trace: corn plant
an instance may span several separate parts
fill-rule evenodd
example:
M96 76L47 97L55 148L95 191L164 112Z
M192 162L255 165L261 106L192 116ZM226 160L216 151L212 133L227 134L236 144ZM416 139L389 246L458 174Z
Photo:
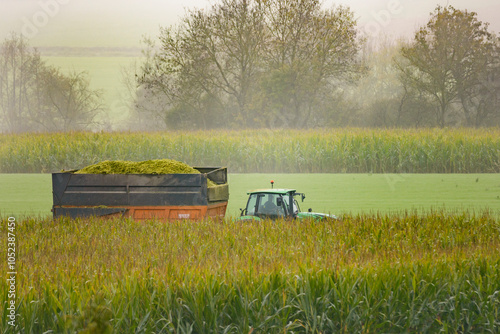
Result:
M89 219L27 219L17 224L17 328L11 328L3 316L0 324L1 332L73 332L204 333L313 333L440 332L496 332L499 326L500 294L500 233L498 221L488 213L435 212L423 215L407 212L398 214L345 216L339 221L327 222L264 221L260 223L244 223L232 221L173 222ZM8 284L3 280L0 284L0 298L7 301ZM2 221L0 233L7 234L6 221ZM7 272L6 261L0 261L0 270ZM0 249L6 252L6 243L1 243ZM2 305L5 315L7 303Z
M0 135L0 172L55 172L64 169L77 169L106 160L126 160L137 161L168 158L184 162L192 166L227 166L231 172L260 172L337 173L341 172L364 173L494 173L500 172L500 129L420 129L404 130L400 129L386 130L356 129L283 130L206 131L155 133L87 133L83 132L39 134Z

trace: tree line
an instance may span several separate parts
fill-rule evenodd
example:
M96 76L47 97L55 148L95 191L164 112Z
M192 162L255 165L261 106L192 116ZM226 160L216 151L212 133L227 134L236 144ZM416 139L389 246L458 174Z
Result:
M149 112L168 125L185 128L242 127L280 127L301 128L324 122L335 110L334 105L342 86L356 80L363 73L363 66L358 56L361 45L353 13L348 8L340 6L327 10L321 8L319 1L249 0L221 0L209 10L192 10L182 20L180 26L161 29L158 48L148 45L157 52L150 53L137 78L139 90L136 106L140 112Z
M348 7L336 6L324 10L319 0L220 0L208 9L194 9L187 12L178 25L160 28L158 38L145 40L143 61L128 78L127 85L131 95L129 128L133 130L242 128L298 128L352 126L377 127L407 127L490 126L500 125L500 40L474 12L438 6L430 16L428 23L416 31L412 40L367 42L360 34L354 14ZM59 69L44 64L37 49L31 49L21 37L14 35L2 44L0 50L0 131L54 131L96 129L98 116L104 112L101 91L89 89L89 80L85 73L62 74Z
M439 5L432 14L427 25L419 29L412 40L388 43L372 47L358 33L353 13L343 5L324 10L317 0L222 0L212 6L210 10L191 10L182 20L181 25L160 29L159 46L148 40L147 58L136 77L137 88L136 111L154 124L175 128L260 127L299 128L325 126L439 127L452 126L488 126L500 124L500 72L499 39L488 30L488 24L479 21L476 13Z
M90 89L88 76L83 72L74 72L68 75L62 73L60 69L45 64L36 48L30 47L22 36L14 34L5 40L0 47L0 132L63 131L92 129L96 122L96 116L103 111L102 92Z

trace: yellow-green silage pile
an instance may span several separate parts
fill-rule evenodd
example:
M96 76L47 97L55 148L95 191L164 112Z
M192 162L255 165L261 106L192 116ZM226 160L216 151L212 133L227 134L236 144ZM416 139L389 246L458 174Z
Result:
M123 161L119 160L113 161L105 161L92 165L86 167L77 171L78 174L191 174L200 173L196 169L184 163L175 160L167 159L159 159L155 160L151 160L135 162L136 161Z
M138 161L140 162L130 161L123 161L119 160L113 161L105 161L92 165L88 166L77 171L74 173L81 174L152 174L156 175L161 174L199 174L200 172L192 167L182 162L170 159L155 159L157 160ZM217 185L214 182L207 179L209 188Z

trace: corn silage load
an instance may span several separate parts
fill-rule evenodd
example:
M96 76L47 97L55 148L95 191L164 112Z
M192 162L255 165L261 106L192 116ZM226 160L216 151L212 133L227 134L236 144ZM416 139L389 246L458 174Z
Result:
M105 161L85 167L75 172L77 174L156 174L199 174L200 172L187 164L171 159L159 159L155 160L151 160L135 162L133 161L122 161L118 160L114 161ZM207 179L209 188L217 185L214 182Z

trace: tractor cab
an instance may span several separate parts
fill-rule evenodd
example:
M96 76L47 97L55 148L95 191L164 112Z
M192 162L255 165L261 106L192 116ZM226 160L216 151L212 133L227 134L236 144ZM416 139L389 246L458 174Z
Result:
M249 197L245 209L241 209L241 216L238 220L251 220L270 219L274 220L282 218L285 219L298 219L311 218L316 220L320 220L324 218L335 218L334 216L318 213L312 213L310 208L308 212L301 212L297 198L300 198L303 203L306 194L296 192L296 189L265 189L255 190L248 192ZM273 185L274 181L271 181L271 185Z
M263 218L263 219L268 218L275 219L289 217L295 218L299 211L299 206L294 197L296 195L304 195L296 193L296 191L292 189L269 189L265 190L255 190L248 193L249 196L246 207L242 212L242 216L249 216Z

